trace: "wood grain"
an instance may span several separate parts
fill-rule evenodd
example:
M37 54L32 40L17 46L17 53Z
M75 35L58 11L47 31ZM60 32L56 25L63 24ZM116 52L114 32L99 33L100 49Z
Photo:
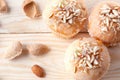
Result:
M75 38L67 40L59 38L52 34L45 21L43 21L42 17L36 20L32 20L25 16L25 15L22 9L22 4L24 0L6 0L10 9L10 12L6 14L0 14L0 80L74 80L74 79L71 74L65 71L64 68L64 61L63 63L64 58L64 54L66 49L69 45L73 41L82 37L88 37L90 36L86 33L82 33L78 34ZM7 46L11 41L15 41L13 40L20 40L24 46L31 43L41 43L47 45L50 49L49 53L46 54L42 56L35 57L28 54L27 52L23 51L22 55L11 61L3 60L2 57ZM109 50L111 57L111 64L110 69L106 75L104 76L102 80L120 80L120 47L118 44L118 46L113 48L109 48ZM46 77L44 78L39 78L34 75L31 70L31 66L35 64L37 64L44 68L46 72ZM35 0L39 6L39 7L42 13L46 5L48 5L51 0ZM101 1L102 0L85 0L85 2L89 10L89 15L93 6ZM113 0L119 2L120 2L119 0Z
M76 39L78 39L84 37L88 37L90 36L86 33L81 33L75 38L68 40L62 39L57 37L50 33L42 33L38 34L0 34L0 51L5 50L4 48L7 47L7 46L11 41L16 40L20 40L24 46L25 45L32 43L41 43L47 45L50 49L49 53L46 54L42 56L35 57L28 54L24 52L23 53L21 56L11 61L8 61L0 59L0 80L74 80L71 74L67 73L64 69L64 61L63 63L64 58L64 54L66 49L69 45L70 43ZM120 51L120 50L116 48L120 48L120 46L113 48L110 49L110 51L112 60L110 69L109 71L102 80L120 80L120 64L119 62L120 58L118 55ZM35 64L37 64L44 68L46 72L46 77L44 78L39 78L34 75L31 71L31 66ZM0 56L1 55L4 53L0 52ZM117 51L114 53L115 49Z

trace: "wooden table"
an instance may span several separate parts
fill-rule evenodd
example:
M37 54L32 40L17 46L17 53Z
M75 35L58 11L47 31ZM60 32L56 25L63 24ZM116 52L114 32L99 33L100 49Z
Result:
M11 41L16 40L20 40L24 46L30 43L41 43L47 45L50 49L49 53L48 53L43 56L37 56L39 57L32 56L24 52L22 55L15 59L11 61L8 61L0 59L0 80L74 80L72 76L64 70L64 64L63 62L64 58L64 54L66 49L69 45L72 42L76 39L80 38L81 37L89 37L88 33L79 33L75 38L67 40L63 39L57 37L52 34L50 29L48 28L46 24L43 20L41 16L41 18L36 20L32 20L25 16L24 11L23 13L22 6L23 0L6 0L7 4L8 3L10 10L10 12L6 14L0 14L0 57L3 53L3 51ZM104 76L102 80L120 80L120 61L119 63L120 57L120 47L118 44L118 46L113 48L109 48L110 53L111 57L111 64L110 69L106 75ZM35 64L37 64L44 68L46 72L46 77L44 78L39 78L34 75L31 71L31 66ZM42 13L46 5L47 5L50 0L36 0L37 4L38 3L41 10ZM99 0L86 0L86 4L89 10L93 7L93 5L101 1ZM116 1L120 2L119 0L113 0Z

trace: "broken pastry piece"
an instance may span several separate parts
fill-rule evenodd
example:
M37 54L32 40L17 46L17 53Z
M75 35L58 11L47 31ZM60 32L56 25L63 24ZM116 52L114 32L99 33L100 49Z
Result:
M0 13L6 13L8 11L8 7L6 2L4 1L6 0L0 0Z
M104 2L103 2L94 7L93 11L92 11L90 16L89 19L89 24L88 31L91 36L100 40L108 46L113 46L118 43L120 42L120 36L119 38L120 34L120 4L117 3L112 1L106 1Z
M41 15L37 5L33 0L25 0L23 3L23 9L26 15L27 16L31 18L37 18Z
M9 60L11 60L21 55L22 53L22 47L23 47L20 41L14 41L10 43L6 49L5 53L3 54L3 58Z
M65 59L64 59L66 70L74 74L76 80L98 80L108 71L110 64L110 58L108 50L102 43L102 42L92 38L84 38L77 40L72 43L68 48L65 54Z
M50 28L53 32L54 33L60 37L67 38L71 38L77 34L79 32L85 27L85 24L87 20L87 11L83 0L54 0L50 5L45 8L47 9L43 12L43 16L44 20L46 20L47 23Z

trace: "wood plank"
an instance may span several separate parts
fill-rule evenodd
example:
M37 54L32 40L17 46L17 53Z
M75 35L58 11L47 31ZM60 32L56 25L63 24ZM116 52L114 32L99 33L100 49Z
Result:
M38 34L0 34L0 55L4 54L1 52L6 46L7 48L8 43L14 40L19 40L25 45L29 44L30 43L41 43L46 45L50 48L50 52L43 56L39 56L37 57L31 56L26 53L22 53L24 54L14 60L10 61L0 60L0 80L74 80L71 74L67 73L64 68L64 61L63 63L64 58L64 54L66 49L69 45L70 43L76 39L83 37L89 37L89 35L84 33L81 33L75 38L67 40L59 38L50 33L42 33ZM110 48L110 52L112 60L110 69L109 71L102 80L120 80L120 64L119 62L120 58L119 54L120 50L120 46L118 46L114 48ZM44 68L46 72L46 77L44 78L39 78L34 75L31 71L31 66L34 64L38 64Z

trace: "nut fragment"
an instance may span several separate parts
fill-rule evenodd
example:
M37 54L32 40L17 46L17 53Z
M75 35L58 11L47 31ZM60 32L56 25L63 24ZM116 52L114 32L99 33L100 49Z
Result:
M25 0L23 3L23 9L26 15L27 16L31 18L37 18L41 15L37 5L33 0Z
M4 13L8 11L8 7L5 1L6 0L0 0L0 13Z
M29 53L35 56L41 55L47 53L49 49L48 48L48 47L42 44L29 44L28 46L27 44L27 49Z
M21 54L22 52L22 45L19 41L15 41L13 42L8 46L6 51L5 52L3 56L4 58L10 60L15 58Z
M43 68L38 65L33 65L31 69L32 69L32 71L36 76L40 77L44 77L45 76L45 72L44 72Z

